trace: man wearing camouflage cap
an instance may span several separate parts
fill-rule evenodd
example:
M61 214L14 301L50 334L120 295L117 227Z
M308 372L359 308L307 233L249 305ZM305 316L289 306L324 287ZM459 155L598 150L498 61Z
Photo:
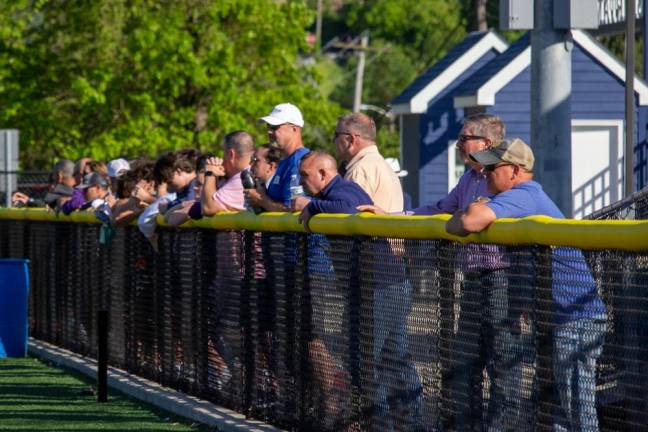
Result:
M553 363L555 384L560 396L560 410L554 417L554 430L577 430L598 431L596 406L596 363L601 354L606 330L606 309L597 291L596 284L581 251L573 248L557 247L552 250L553 341ZM542 189L541 185L533 180L534 155L532 150L521 138L502 143L499 147L471 154L471 158L483 165L488 175L488 187L494 198L471 204L466 211L457 211L447 223L446 228L449 233L461 236L482 231L498 218L519 218L536 215L542 215L564 220L564 215ZM527 302L526 313L531 311L532 305ZM538 283L533 283L532 289L538 289Z

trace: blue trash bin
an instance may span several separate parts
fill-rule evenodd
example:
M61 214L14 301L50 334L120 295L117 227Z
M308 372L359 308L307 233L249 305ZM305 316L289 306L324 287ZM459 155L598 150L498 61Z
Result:
M27 353L28 331L28 302L29 280L29 260L23 259L0 259L0 357L24 357Z

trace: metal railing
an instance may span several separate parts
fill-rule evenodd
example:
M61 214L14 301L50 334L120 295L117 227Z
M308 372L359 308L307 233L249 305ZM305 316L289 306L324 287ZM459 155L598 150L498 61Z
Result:
M557 354L566 352L594 359L594 376L583 375L579 385L590 389L578 406L604 430L639 430L647 424L648 378L648 223L644 222L553 221L546 218L498 222L487 232L461 241L443 233L443 217L317 216L311 224L320 234L304 234L292 215L226 214L194 224L221 228L160 228L160 251L157 255L134 227L116 229L109 244L100 245L101 225L89 223L90 215L75 215L77 223L42 212L0 210L0 257L25 257L31 259L32 285L30 324L32 335L85 355L96 356L95 311L106 308L110 315L109 361L116 366L290 430L471 430L489 427L513 430L547 430L566 420L564 399L568 359ZM580 311L566 309L558 292L601 298L604 310L584 298L570 300ZM592 316L592 327L570 330L568 316ZM559 343L573 336L592 340L576 350ZM550 247L554 244L585 247L581 249ZM485 244L504 238L509 245ZM599 355L590 351L600 343ZM373 236L378 231L393 238Z

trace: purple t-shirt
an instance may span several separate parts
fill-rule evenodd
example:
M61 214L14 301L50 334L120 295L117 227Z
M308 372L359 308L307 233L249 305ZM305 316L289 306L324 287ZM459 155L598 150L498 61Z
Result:
M85 189L76 188L73 192L70 200L66 201L61 207L62 212L66 215L70 214L75 210L80 208L86 203L85 196Z
M491 197L492 193L488 192L487 187L487 180L485 174L476 171L470 167L462 176L456 186L450 192L447 196L441 199L434 204L422 206L407 212L407 214L420 215L432 215L445 213L452 214L458 210L464 210L479 197Z
M459 210L464 210L479 197L490 197L494 195L487 190L487 179L484 173L469 168L462 176L457 184L448 195L435 203L419 207L405 214L421 215L452 214ZM462 266L465 271L474 272L487 271L506 268L510 265L503 251L503 247L497 245L481 244L469 244L463 259Z

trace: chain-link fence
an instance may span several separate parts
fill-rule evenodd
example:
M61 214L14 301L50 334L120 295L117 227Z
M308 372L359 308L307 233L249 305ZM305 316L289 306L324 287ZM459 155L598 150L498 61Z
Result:
M614 219L621 220L633 220L648 219L648 187L647 187L630 195L624 199L597 211L586 217L586 219L601 220L605 219L610 220Z
M25 257L31 260L30 334L85 355L96 356L95 311L106 308L110 315L110 362L115 366L287 429L300 430L448 431L453 430L642 430L648 421L648 252L590 251L534 245L512 246L465 244L442 240L414 240L200 229L160 229L160 252L156 254L134 227L117 229L109 245L100 244L100 225L0 220L0 257Z
M0 207L11 206L42 206L43 200L48 191L51 180L49 172L41 171L0 171ZM20 192L32 200L26 203L21 200L16 200L12 203L11 198L14 192Z

